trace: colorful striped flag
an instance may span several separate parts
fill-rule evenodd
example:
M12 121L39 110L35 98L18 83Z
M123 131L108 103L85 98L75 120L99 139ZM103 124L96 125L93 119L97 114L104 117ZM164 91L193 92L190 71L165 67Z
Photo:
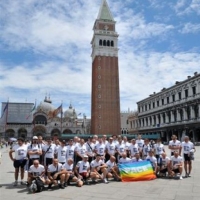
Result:
M58 108L52 111L49 111L48 115L48 119L50 119L55 118L60 112L62 115L62 103Z
M140 181L143 181L152 180L156 178L156 176L153 171L151 163L148 161L143 161L139 162L134 162L119 164L119 169L122 180L122 182Z
M7 102L4 108L2 113L1 118L3 117L5 112L7 111L8 107L8 102Z

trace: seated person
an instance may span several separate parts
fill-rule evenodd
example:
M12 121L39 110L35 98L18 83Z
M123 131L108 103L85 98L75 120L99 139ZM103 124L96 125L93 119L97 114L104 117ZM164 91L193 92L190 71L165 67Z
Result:
M65 171L62 168L62 164L58 162L58 159L53 159L53 163L48 166L47 173L49 180L50 178L51 184L49 185L49 189L50 189L52 184L57 185L58 185L58 181L60 181L59 187L62 189L64 189L64 185L65 175L63 171Z
M39 160L35 160L33 161L33 165L31 165L29 169L28 174L27 186L31 185L32 181L39 177L42 181L43 183L48 185L50 184L50 180L46 177L45 176L45 169L43 165L39 164Z
M183 164L183 159L180 155L179 157L179 153L178 151L174 151L174 156L171 157L170 168L171 166L171 175L174 176L178 174L179 172L180 176L180 178L179 176L180 180L184 179L182 178Z
M69 182L70 184L70 181L75 182L76 182L78 187L80 187L84 184L80 183L82 182L80 178L79 180L74 174L73 167L74 166L73 163L73 159L71 158L69 158L65 164L63 164L62 168L65 175L65 181L64 186L66 187Z
M133 163L134 162L138 162L143 161L140 157L140 153L138 152L139 153L135 153L135 157L132 158Z
M157 160L155 156L154 157L154 152L155 151L151 150L150 149L149 154L146 158L146 161L150 161L151 164L154 172L156 175L157 169Z
M104 181L104 183L106 183L107 185L108 182L106 178L107 174L108 173L106 168L107 168L106 164L104 162L101 158L101 155L97 154L96 157L96 159L91 162L91 172L93 172L92 177L95 182L98 179L100 179Z
M160 157L161 158L158 158L157 173L158 176L165 176L168 171L168 177L171 173L170 168L170 158L166 156L166 154L167 153L163 152Z

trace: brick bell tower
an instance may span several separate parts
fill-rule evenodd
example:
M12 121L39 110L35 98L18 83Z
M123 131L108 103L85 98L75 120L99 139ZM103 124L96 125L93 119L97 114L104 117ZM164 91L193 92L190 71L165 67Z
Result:
M91 115L92 113L91 122L91 133L100 135L105 134L113 135L114 134L118 135L121 134L120 127L121 129L120 114L120 107L119 84L118 56L118 35L115 29L115 25L116 23L113 18L109 8L106 0L102 0L102 3L99 12L98 17L95 22L93 28L94 32L93 37L91 42L92 48L92 102Z

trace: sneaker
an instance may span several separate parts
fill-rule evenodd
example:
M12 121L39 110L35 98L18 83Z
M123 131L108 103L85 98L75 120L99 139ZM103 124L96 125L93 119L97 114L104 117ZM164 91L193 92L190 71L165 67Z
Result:
M104 183L107 184L109 183L106 178L105 180L104 178Z
M188 173L187 176L190 177L192 176Z
M64 189L65 188L63 184L61 184L58 186L62 189Z
M17 186L18 185L18 181L15 181L13 185L13 186Z
M182 180L183 178L181 175L179 179Z
M23 181L19 182L22 184L20 185L27 185L27 182Z
M189 177L188 176L187 172L185 175L185 178Z
M51 189L52 188L52 184L49 184L48 187L48 189Z
M67 187L68 185L66 181L64 184L64 187Z

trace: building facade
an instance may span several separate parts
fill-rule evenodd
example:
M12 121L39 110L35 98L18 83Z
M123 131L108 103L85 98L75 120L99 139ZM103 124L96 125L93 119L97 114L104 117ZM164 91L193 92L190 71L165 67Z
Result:
M172 87L168 88L163 88L160 92L151 94L149 97L142 100L137 103L138 109L137 115L133 116L129 116L129 122L131 126L129 131L141 134L159 134L163 141L169 141L173 134L177 135L180 140L187 134L194 142L200 141L200 75L195 71L194 76L190 76L185 80L180 82L176 81Z
M120 108L119 85L118 57L118 35L115 29L115 25L116 23L113 18L109 8L106 0L103 0L100 8L98 16L94 24L93 28L94 32L93 37L91 42L92 48L92 92L91 125L91 134L111 134L109 135L117 134L115 135L121 134L120 125Z
M8 109L7 114L7 118L5 112L4 117L1 121L0 127L0 131L1 137L7 139L13 137L24 137L29 139L36 135L41 135L44 137L51 137L56 136L61 137L61 135L78 134L76 135L90 134L90 120L84 115L78 118L75 108L73 108L71 104L67 110L60 114L52 117L50 113L56 110L51 101L50 98L45 97L44 101L40 103L34 111L30 115L30 112L33 107L34 103L8 103ZM2 112L4 109L6 103L2 103ZM13 105L21 105L17 106L13 107ZM23 113L19 116L19 113ZM10 119L9 116L13 116Z

